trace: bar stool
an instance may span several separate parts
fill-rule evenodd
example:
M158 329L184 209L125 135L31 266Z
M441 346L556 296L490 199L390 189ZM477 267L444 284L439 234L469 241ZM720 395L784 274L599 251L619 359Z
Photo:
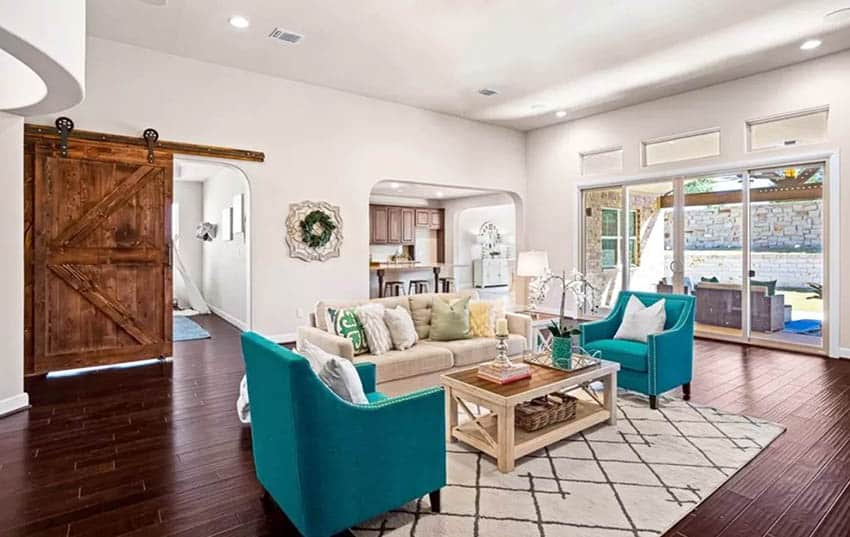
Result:
M409 280L408 291L408 295L415 294L430 293L430 287L429 280L419 279Z
M386 281L384 285L384 289L383 296L401 296L405 294L404 289L404 282L395 280L396 281Z
M441 292L446 293L451 292L455 290L454 282L454 278L450 276L440 277L439 281L441 288Z

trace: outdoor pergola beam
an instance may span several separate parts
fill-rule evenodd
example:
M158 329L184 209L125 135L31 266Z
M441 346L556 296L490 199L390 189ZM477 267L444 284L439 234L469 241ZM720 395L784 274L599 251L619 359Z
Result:
M762 201L771 201L818 200L823 198L822 184L812 184L810 185L800 185L786 188L779 187L752 189L750 193L751 201L757 202ZM725 192L710 192L689 194L685 194L685 206L697 206L718 205L742 203L742 191L727 191ZM673 195L664 195L659 200L660 208L672 208L674 204Z

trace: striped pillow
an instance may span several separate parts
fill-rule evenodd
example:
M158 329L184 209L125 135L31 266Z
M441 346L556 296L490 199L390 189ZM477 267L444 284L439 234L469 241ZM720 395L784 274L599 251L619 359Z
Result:
M384 318L385 309L383 305L371 303L359 306L355 310L356 314L365 331L367 343L371 354L378 355L388 352L392 347L392 342L390 333L385 323Z

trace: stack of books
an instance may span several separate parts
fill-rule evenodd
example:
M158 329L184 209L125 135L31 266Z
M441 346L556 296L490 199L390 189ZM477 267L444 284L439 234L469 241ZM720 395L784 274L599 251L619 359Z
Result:
M517 364L513 364L508 367L494 365L493 363L487 363L480 366L477 371L477 376L482 379L499 384L507 384L531 377L531 369L529 365L523 363Z

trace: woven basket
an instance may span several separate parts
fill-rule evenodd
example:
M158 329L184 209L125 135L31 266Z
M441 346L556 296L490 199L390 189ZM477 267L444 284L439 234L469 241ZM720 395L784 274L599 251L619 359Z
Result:
M515 410L515 424L527 432L532 432L553 424L574 419L576 414L576 398L556 392L518 405Z

